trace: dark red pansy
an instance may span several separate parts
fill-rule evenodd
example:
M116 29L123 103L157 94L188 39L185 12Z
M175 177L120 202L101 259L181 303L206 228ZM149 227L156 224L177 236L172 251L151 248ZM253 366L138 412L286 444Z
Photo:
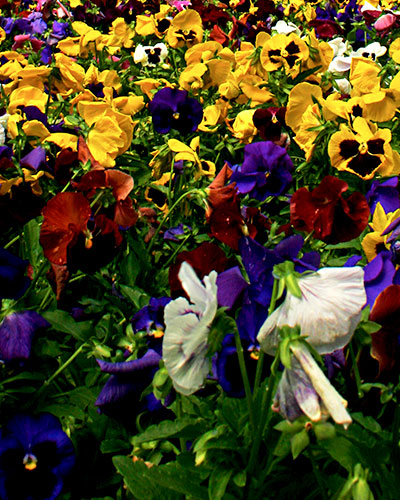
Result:
M285 119L286 107L270 107L268 108L261 108L256 110L253 116L253 123L258 130L261 138L265 141L279 141L281 137L281 128L285 123Z
M325 39L330 39L334 37L343 33L343 29L341 28L339 24L334 21L326 19L314 19L309 22L309 26L314 27L318 37Z
M371 354L379 362L379 374L387 374L397 366L399 369L399 346L400 324L400 285L390 285L378 295L373 308L370 314L370 320L379 324L383 327L379 331L371 335L372 341Z
M290 205L291 224L295 229L309 233L313 232L313 237L332 244L348 241L357 237L365 228L368 222L370 211L367 201L361 193L354 193L346 199L341 195L348 189L348 183L332 176L325 176L319 186L310 192L306 187L301 188L293 194Z
M86 198L81 193L65 192L58 194L49 201L42 211L44 219L41 227L40 242L43 248L45 257L52 263L59 265L63 265L67 263L67 257L68 249L75 244L80 234L84 233L87 228L87 224L91 214L90 206Z
M239 249L238 245L240 238L244 236L243 230L245 225L240 208L240 201L237 199L221 203L220 203L216 209L212 210L207 219L207 221L210 226L210 235L235 250Z
M207 275L213 270L219 273L225 270L228 266L228 260L222 249L215 244L209 242L205 242L192 251L185 251L178 254L174 263L170 268L169 273L169 282L171 290L171 296L176 297L184 294L178 274L182 262L186 261L191 265L200 279Z
M115 223L122 227L127 228L133 226L139 217L133 208L133 202L128 196L132 190L134 185L133 178L129 175L120 171L111 169L107 170L100 170L96 169L89 172L82 177L79 183L73 186L79 191L83 191L88 198L94 197L98 189L102 189L111 188L113 196L116 202L112 207L113 211L113 219Z

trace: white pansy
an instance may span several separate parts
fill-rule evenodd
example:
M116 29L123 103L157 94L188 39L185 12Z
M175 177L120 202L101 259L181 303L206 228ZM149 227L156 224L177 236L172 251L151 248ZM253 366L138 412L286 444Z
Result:
M301 344L291 347L292 352L310 381L312 385L322 402L322 411L326 411L333 419L336 423L342 425L346 428L353 421L346 409L347 405L347 401L339 394L329 381L310 353L306 346ZM307 415L313 420L316 421L320 420L320 417L313 406L308 403L308 408L302 408L305 414L304 409L312 409L314 414Z
M348 79L344 78L340 78L335 80L336 85L341 94L345 94L350 95L352 88L352 87Z
M352 57L350 56L338 56L333 59L329 65L328 70L329 72L334 73L342 73L346 72L350 70Z
M357 51L352 53L353 58L354 57L362 57L369 58L375 61L378 58L382 56L387 52L387 47L383 46L378 42L374 42L370 44L363 48L362 47L357 50Z
M8 119L10 115L5 113L6 114L1 115L0 118L0 146L4 146L6 138L6 134L7 126Z
M217 310L217 287L216 283L217 273L213 271L203 279L204 286L188 262L183 262L178 275L184 289L190 299L190 304L186 298L181 297L168 303L164 311L164 318L166 327L163 339L163 356L164 362L175 389L185 395L190 395L202 387L209 371L209 360L206 356L208 346L207 342L209 330Z
M297 26L294 23L281 20L279 20L275 25L271 27L271 31L273 31L279 34L285 34L285 35L289 34L293 32L297 34L299 36L301 36L301 32Z
M270 354L274 353L280 341L278 329L286 325L292 327L298 325L301 330L301 335L307 336L307 341L321 354L327 354L344 347L350 340L361 317L361 311L366 302L366 294L364 286L364 270L360 267L349 267L339 268L334 267L330 268L323 268L312 274L305 274L297 280L302 294L301 298L297 298L288 291L284 301L267 319L262 326L258 334L257 339L264 351Z
M365 1L360 10L361 14L362 13L365 11L376 11L381 12L382 10L380 6L378 4L376 7L368 2L369 1Z
M143 66L148 66L153 67L158 64L163 63L168 55L168 49L164 43L158 43L153 46L144 46L140 44L136 47L133 58L136 64L140 63Z
M329 46L333 49L334 52L333 57L342 56L351 53L351 47L348 41L343 41L343 37L337 37L327 42Z

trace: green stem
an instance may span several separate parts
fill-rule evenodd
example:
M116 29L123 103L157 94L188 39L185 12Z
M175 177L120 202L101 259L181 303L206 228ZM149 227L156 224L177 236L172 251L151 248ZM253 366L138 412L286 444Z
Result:
M262 373L264 359L265 355L263 351L261 349L257 363L255 379L253 392L256 393L256 391L260 385ZM279 282L276 278L274 280L271 299L268 311L268 317L274 311L276 303Z
M392 459L395 473L394 476L396 479L397 487L400 483L400 450L399 446L400 430L400 408L398 403L396 405L393 424L392 431Z
M183 397L180 393L176 393L176 403L177 415L178 419L179 419L183 418L183 414L182 397ZM181 453L184 453L186 450L186 444L185 439L181 437L179 440L180 445Z
M196 188L185 192L178 198L170 208L167 214L166 213L156 230L149 244L148 248L148 252L150 253L158 234L163 226L170 216L172 212L181 202L184 199L192 194L203 194L203 192Z
M239 365L242 377L248 409L251 429L254 431L255 429L254 412L253 405L251 388L246 368L242 345L241 342L239 333L237 329L238 328L234 328L234 333L237 353L238 357Z
M178 246L170 257L164 265L164 266L162 267L167 268L174 259L177 254L178 254L189 238L190 238L191 234L188 234L183 240L179 246Z
M329 499L326 492L326 485L322 477L319 469L313 454L312 450L308 450L306 454L309 458L311 462L313 470L314 475L318 484L319 489L323 500L329 500Z
M276 381L276 373L275 366L279 360L279 351L277 351L274 361L271 367L271 372L268 381L268 385L266 389L263 393L261 408L261 413L250 453L249 465L248 466L249 475L252 475L257 465L258 453L265 430L268 429L272 411L271 408L272 399L274 394Z
M20 239L20 235L15 236L12 240L11 240L3 247L5 250L9 248L11 246L17 241Z
M357 362L357 358L354 351L353 343L352 341L349 345L350 356L351 356L354 374L357 387L358 398L362 398L363 396L363 392L361 388L362 383L361 379Z
M69 366L88 344L84 343L60 366L53 374L50 378L45 381L42 387L46 387L50 385L53 380Z

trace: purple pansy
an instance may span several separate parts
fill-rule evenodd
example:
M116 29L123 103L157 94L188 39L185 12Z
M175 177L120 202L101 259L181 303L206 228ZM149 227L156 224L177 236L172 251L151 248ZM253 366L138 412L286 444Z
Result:
M122 419L126 418L132 421L133 416L138 414L146 410L154 411L163 409L161 402L156 399L152 393L142 398L143 391L151 384L154 374L158 369L161 356L156 351L149 349L143 357L132 361L115 363L97 360L102 372L111 374L111 376L102 389L95 403L102 413Z
M132 327L134 332L145 331L150 334L152 330L165 330L164 315L164 307L171 301L171 297L162 297L160 298L151 298L148 305L139 310L133 317L131 321Z
M183 134L187 134L196 130L203 117L203 110L201 105L196 99L188 97L188 92L184 90L174 89L167 87L157 91L149 105L149 110L152 116L154 129L159 133L163 134L168 133L171 129L175 129Z
M293 168L293 164L285 148L280 147L271 141L264 141L246 145L244 149L244 160L242 165L236 165L232 167L233 173L230 180L236 183L239 193L248 195L256 200L263 201L269 196L277 196L283 194L289 186L292 180L292 176L290 172Z
M251 345L255 345L257 333L267 317L268 308L271 298L274 279L272 273L274 265L290 260L294 262L296 272L302 272L309 270L318 270L320 259L318 252L309 252L298 258L299 253L303 245L304 241L301 235L295 235L284 239L273 249L267 249L249 237L242 238L239 243L239 249L250 283L244 291L243 296L242 307L237 318L237 324L241 337L248 340Z
M15 312L10 314L5 317L0 325L0 357L2 361L18 361L23 362L29 358L31 350L32 340L36 332L41 329L51 326L44 318L34 311L24 311L22 312Z
M71 473L75 463L75 452L71 441L62 428L57 418L50 414L42 414L38 416L18 415L11 419L1 431L0 436L0 498L4 500L54 500L62 493L65 478Z
M20 160L20 165L23 167L27 167L36 170L45 165L46 161L46 151L42 146L37 146Z
M28 264L28 261L20 259L19 257L15 256L6 250L0 248L0 300L4 298L18 299L25 293L30 283L30 279L24 275Z
M378 202L382 205L383 209L387 213L393 212L400 208L400 200L398 186L398 177L394 177L381 182L377 180L372 182L370 190L367 192L366 197L372 213L373 213Z
M367 296L367 304L372 308L377 297L385 288L392 284L396 273L395 267L392 261L392 256L390 251L385 250L381 252L364 267L364 283Z

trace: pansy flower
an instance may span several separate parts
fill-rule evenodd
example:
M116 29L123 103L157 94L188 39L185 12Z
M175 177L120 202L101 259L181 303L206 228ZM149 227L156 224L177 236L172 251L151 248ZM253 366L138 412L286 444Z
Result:
M381 204L377 203L370 226L373 232L366 234L361 244L368 261L370 261L382 250L390 250L390 244L389 240L391 233L391 226L400 216L400 209L398 209L393 212L386 213Z
M25 362L30 356L33 337L37 331L51 326L44 318L34 311L22 311L12 313L7 315L0 324L0 360L7 362L15 361L18 362Z
M173 19L168 29L166 39L168 43L172 48L183 47L185 46L190 47L193 45L202 41L203 35L202 19L198 12L192 9L187 9L177 14Z
M378 129L376 125L368 122L363 118L357 116L354 120L352 129L342 123L340 131L333 134L328 145L328 152L333 166L340 171L347 171L352 173L365 180L372 179L377 171L384 176L390 176L400 171L400 162L398 153L392 150L390 143L392 135L390 129Z
M159 133L166 134L172 129L177 129L180 133L185 134L195 131L202 120L203 114L203 110L201 105L196 99L188 97L188 92L184 90L174 89L167 87L158 91L154 96L149 105L149 110L152 117L154 129Z
M29 286L30 282L29 278L25 274L29 261L23 260L4 249L0 247L0 301L4 298L18 299L23 295Z
M9 499L28 500L34 498L38 500L54 500L59 497L63 489L65 481L73 469L75 462L75 452L71 441L62 428L57 418L50 414L42 414L34 416L24 414L16 416L9 420L1 432L0 437L0 497L5 500Z
M309 50L306 44L299 36L294 33L290 33L289 35L277 34L268 39L261 50L260 59L263 68L268 72L274 71L284 66L285 71L293 78L297 76L300 70L300 63L308 59L309 55Z
M158 43L153 46L144 46L140 44L136 45L135 51L133 56L135 64L140 63L144 67L154 67L158 64L164 61L168 55L168 49L164 43Z
M293 164L285 148L280 147L271 141L264 141L246 145L244 149L244 160L242 165L237 165L232 167L233 172L231 178L231 182L235 182L239 193L242 194L247 194L252 198L263 201L269 196L277 196L283 194L289 186L292 180L291 170L293 169Z
M297 190L293 195L290 202L290 215L291 223L295 229L312 233L314 237L333 244L353 239L360 235L367 225L370 212L367 201L361 193L355 192L346 199L341 195L348 189L348 183L332 176L325 176L318 187L311 191L304 187Z
M269 107L267 108L261 108L256 110L253 116L253 123L257 128L263 141L271 141L276 142L281 139L281 129L285 124L285 116L286 108Z
M189 395L201 388L210 369L210 362L207 356L209 329L217 311L217 287L216 283L217 273L213 271L203 279L204 285L200 281L193 269L187 262L183 262L178 275L184 289L190 299L190 304L185 297L180 297L168 303L164 311L164 319L166 327L163 339L163 360L176 390L185 395Z
M141 397L144 390L150 385L157 370L162 356L150 348L142 357L131 361L119 362L115 363L99 360L97 360L102 372L107 373L111 375L99 394L95 404L101 412L122 420L131 421L134 416L146 410L158 410L162 408L161 402L156 399L153 394L149 394L142 399Z
M59 265L66 265L68 250L76 243L79 235L87 232L87 224L91 215L91 210L87 199L80 193L63 192L58 194L48 202L42 213L44 218L41 229L40 242L43 247L44 255L53 263Z

